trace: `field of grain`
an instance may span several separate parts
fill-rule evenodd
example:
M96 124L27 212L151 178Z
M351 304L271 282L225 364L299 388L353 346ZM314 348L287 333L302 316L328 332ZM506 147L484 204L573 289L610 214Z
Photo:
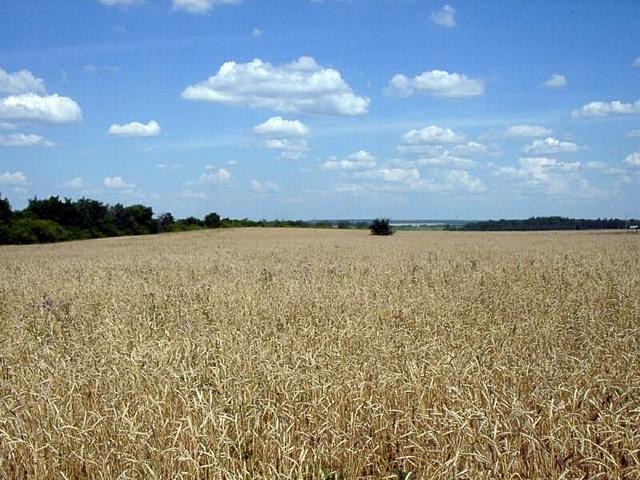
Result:
M640 478L640 235L617 233L502 233L402 232L387 238L373 237L364 231L269 229L238 229L54 244L49 246L0 247L0 478L67 479L87 478L330 479L377 478L518 479Z

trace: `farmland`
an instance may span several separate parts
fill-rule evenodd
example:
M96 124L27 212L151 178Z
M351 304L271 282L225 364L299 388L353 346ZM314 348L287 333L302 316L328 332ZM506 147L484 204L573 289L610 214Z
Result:
M622 232L508 233L401 232L390 238L372 237L366 231L295 229L229 229L33 246L0 247L0 478L227 478L412 478L492 479L497 478L640 478L640 236Z

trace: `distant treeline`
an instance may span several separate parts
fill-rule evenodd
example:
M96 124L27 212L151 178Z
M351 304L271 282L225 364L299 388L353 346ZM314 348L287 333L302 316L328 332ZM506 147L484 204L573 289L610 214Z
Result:
M638 225L640 220L634 219L626 220L611 218L613 219L577 219L555 216L550 217L533 217L526 219L508 219L481 221L467 223L461 226L456 226L455 229L469 231L537 231L560 230L578 230L601 229L625 229L632 225Z
M109 205L96 200L84 198L74 201L68 198L60 199L57 195L46 199L31 198L26 209L13 211L8 200L0 196L0 244L20 244L47 243L74 240L195 230L209 228L250 227L302 227L329 228L334 225L330 222L315 222L275 220L275 221L221 218L216 212L211 212L202 219L191 217L177 219L170 213L165 213L155 216L152 208L139 204L125 206L121 204Z

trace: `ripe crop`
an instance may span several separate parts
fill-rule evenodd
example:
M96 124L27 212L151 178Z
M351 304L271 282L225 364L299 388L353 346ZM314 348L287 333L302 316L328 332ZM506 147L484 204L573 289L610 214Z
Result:
M237 229L65 243L55 245L0 248L0 478L169 478L250 479L454 478L459 479L640 478L640 238L622 233L506 233L400 232L388 238L371 236L366 231L273 229Z

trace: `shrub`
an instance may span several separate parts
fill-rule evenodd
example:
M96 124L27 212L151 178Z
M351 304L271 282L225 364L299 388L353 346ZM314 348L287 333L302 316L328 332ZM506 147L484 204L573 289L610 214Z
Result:
M8 230L8 239L9 243L17 244L48 243L66 240L69 238L69 232L65 231L59 224L54 221L30 218L23 218L14 222Z
M210 212L212 213L207 214L204 219L205 226L208 228L219 228L221 225L221 221L220 216L216 213L214 212Z
M369 227L372 235L387 236L391 235L394 233L390 226L389 219L379 218L375 218Z

